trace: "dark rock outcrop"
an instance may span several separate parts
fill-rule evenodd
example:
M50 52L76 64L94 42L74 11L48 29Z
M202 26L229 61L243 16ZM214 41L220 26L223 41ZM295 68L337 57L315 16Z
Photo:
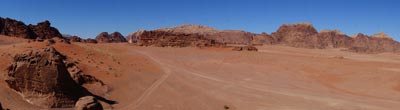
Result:
M98 43L97 40L89 38L87 39L82 40L82 42L87 43Z
M252 46L237 46L239 47L235 47L231 50L236 51L258 51L258 49L256 47Z
M46 20L46 21L39 23L36 25L31 25L31 24L27 26L23 22L8 18L1 18L0 16L0 34L10 36L23 38L30 39L38 39L36 38L43 39L49 39L55 37L62 38L62 36L58 30L56 28L52 27L51 26L50 22Z
M75 110L103 110L103 108L100 103L99 103L95 97L91 96L84 96L86 97L81 97L77 102L75 106Z
M127 42L127 40L125 38L121 33L117 32L116 32L109 34L107 32L103 32L98 35L96 37L97 42L102 43L114 43Z
M29 28L35 33L37 38L44 39L48 39L56 37L59 38L63 38L59 31L55 28L50 26L52 25L51 24L50 22L46 20L46 21L38 23L37 25L28 25Z
M28 39L35 39L36 37L35 33L27 26L26 26L23 22L8 18L1 18L0 16L0 34L10 36L23 38Z
M27 100L32 104L44 107L55 108L74 107L76 101L81 97L90 93L85 89L76 83L71 77L64 63L65 56L62 55L53 48L45 48L40 50L32 51L22 54L17 54L14 58L14 62L8 69L8 73L6 81L9 87L18 92Z
M72 42L81 42L83 40L79 37L77 36L73 36L69 38L69 41Z

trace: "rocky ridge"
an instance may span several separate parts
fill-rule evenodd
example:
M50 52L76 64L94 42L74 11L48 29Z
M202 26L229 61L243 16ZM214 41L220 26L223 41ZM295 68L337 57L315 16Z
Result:
M61 38L62 38L62 36L58 30L56 28L52 27L51 28L51 23L48 21L41 22L36 25L28 24L30 25L25 25L22 21L18 21L10 18L4 18L0 17L0 34L10 36L23 38L28 39L47 39L56 37Z

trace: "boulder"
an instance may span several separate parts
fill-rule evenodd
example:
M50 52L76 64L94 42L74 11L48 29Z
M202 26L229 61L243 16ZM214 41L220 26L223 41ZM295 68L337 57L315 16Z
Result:
M239 47L235 47L231 50L236 51L258 51L258 49L256 47L252 46L237 46Z
M103 110L103 109L102 105L98 102L96 98L92 96L84 96L86 97L81 97L77 102L75 105L75 110Z
M57 108L74 107L75 103L79 98L88 94L88 91L76 83L71 77L64 62L66 57L62 55L53 48L51 47L37 50L30 51L23 54L17 54L14 58L14 63L8 67L8 72L6 82L10 88L21 94L29 103L39 106L51 108Z

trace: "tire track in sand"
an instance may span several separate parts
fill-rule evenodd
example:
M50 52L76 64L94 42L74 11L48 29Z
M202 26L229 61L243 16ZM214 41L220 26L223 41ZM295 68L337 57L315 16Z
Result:
M130 104L123 108L123 109L130 108L137 109L152 93L168 78L172 73L170 69L166 67L166 65L161 62L153 57L154 56L151 56L146 53L139 51L135 51L135 52L143 55L147 57L151 60L158 64L161 67L165 74L163 75L148 88L143 92L143 93L134 103Z

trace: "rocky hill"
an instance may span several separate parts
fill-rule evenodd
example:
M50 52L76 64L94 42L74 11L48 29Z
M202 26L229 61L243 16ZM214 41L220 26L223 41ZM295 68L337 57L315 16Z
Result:
M214 41L218 43L225 44L250 44L252 40L252 37L256 35L254 34L239 30L217 30L213 28L206 26L197 25L191 24L185 24L187 25L176 26L178 27L166 28L157 29L155 30L151 30L152 32L156 32L167 33L170 35L189 35L200 36L205 37L201 39L206 39ZM128 41L129 40L142 40L139 38L141 38L139 33L143 33L143 29L142 31L138 31L131 34L127 36ZM148 32L150 31L145 31Z
M148 46L169 47L185 47L192 46L197 47L214 46L218 46L223 45L223 44L215 42L215 40L205 38L204 35L199 34L195 33L188 34L186 33L174 32L158 30L153 30L155 31L140 31L133 33L128 36L128 39L133 40L131 39L136 39L136 44L142 46Z
M271 37L273 38L272 44L277 44L303 48L317 48L321 49L328 48L348 48L344 50L346 50L361 53L371 53L394 52L400 52L400 43L392 39L387 35L383 33L376 34L371 36L360 34L350 37L344 34L337 30L326 30L319 32L309 23L300 23L298 24L285 24L280 27L277 32L272 33Z
M124 36L120 33L118 32L114 32L110 34L107 33L109 32L103 32L98 35L96 37L97 42L102 43L114 43L127 42L127 41Z
M4 18L0 17L0 34L8 36L18 37L22 38L31 39L38 39L36 38L43 39L47 39L56 37L61 38L62 38L62 36L59 31L56 28L52 27L51 28L51 23L48 21L41 22L36 25L28 24L30 25L25 25L22 21L18 21L10 18Z

